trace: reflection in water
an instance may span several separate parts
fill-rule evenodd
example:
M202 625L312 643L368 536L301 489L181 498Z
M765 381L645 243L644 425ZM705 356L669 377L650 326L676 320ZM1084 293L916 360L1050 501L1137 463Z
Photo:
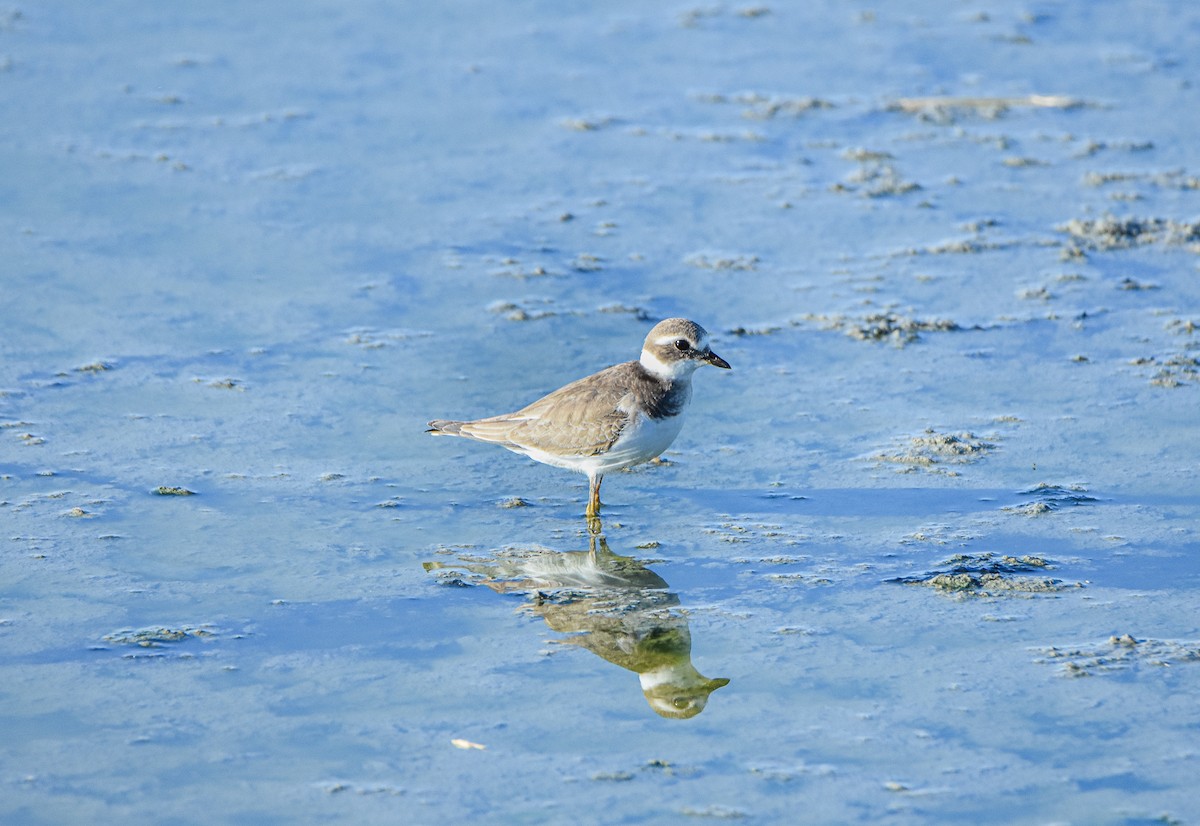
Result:
M525 594L529 601L523 608L542 617L551 630L572 635L563 642L583 647L608 661L637 673L649 705L660 715L672 718L690 718L702 712L712 691L729 683L728 678L707 679L691 663L691 639L687 619L675 610L679 597L669 592L667 583L638 560L611 552L603 535L592 533L589 551L563 552L546 549L507 551L485 558L462 554L455 562L426 562L426 571L440 571L444 581L455 581L467 572L472 580L502 594Z

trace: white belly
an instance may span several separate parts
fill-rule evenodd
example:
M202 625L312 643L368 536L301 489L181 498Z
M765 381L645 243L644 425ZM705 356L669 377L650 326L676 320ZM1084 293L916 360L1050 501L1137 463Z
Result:
M512 448L539 462L572 470L593 476L633 466L650 460L658 456L669 447L680 431L683 423L683 414L664 419L653 419L639 414L624 430L608 452L599 455L581 456L564 456L526 447Z
M672 444L682 428L684 416L681 414L663 419L653 419L640 414L629 424L607 454L593 458L598 462L597 468L600 473L628 467L648 461L660 455Z

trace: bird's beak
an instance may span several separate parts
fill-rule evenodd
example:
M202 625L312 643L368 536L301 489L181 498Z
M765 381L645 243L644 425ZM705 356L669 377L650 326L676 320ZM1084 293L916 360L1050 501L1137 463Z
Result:
M710 350L703 356L703 361L717 367L727 369L731 369L731 365L722 358Z

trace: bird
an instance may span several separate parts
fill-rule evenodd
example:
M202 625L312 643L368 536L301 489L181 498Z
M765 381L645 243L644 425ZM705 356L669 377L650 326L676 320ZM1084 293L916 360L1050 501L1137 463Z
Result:
M601 483L605 474L647 462L661 455L679 434L692 391L691 382L694 371L705 364L731 370L730 364L711 350L707 331L695 322L684 318L668 318L657 323L647 334L638 360L617 364L566 385L514 412L470 421L430 420L427 432L436 435L451 435L499 445L542 463L583 473L589 480L589 496L585 514L590 519L599 520Z

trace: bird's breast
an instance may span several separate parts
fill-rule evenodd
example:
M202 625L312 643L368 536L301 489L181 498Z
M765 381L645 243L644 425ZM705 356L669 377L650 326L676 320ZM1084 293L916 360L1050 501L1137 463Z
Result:
M671 416L657 418L640 413L632 415L630 421L605 457L606 463L612 467L626 467L641 463L657 457L669 447L678 435L682 427L684 417L681 413Z

